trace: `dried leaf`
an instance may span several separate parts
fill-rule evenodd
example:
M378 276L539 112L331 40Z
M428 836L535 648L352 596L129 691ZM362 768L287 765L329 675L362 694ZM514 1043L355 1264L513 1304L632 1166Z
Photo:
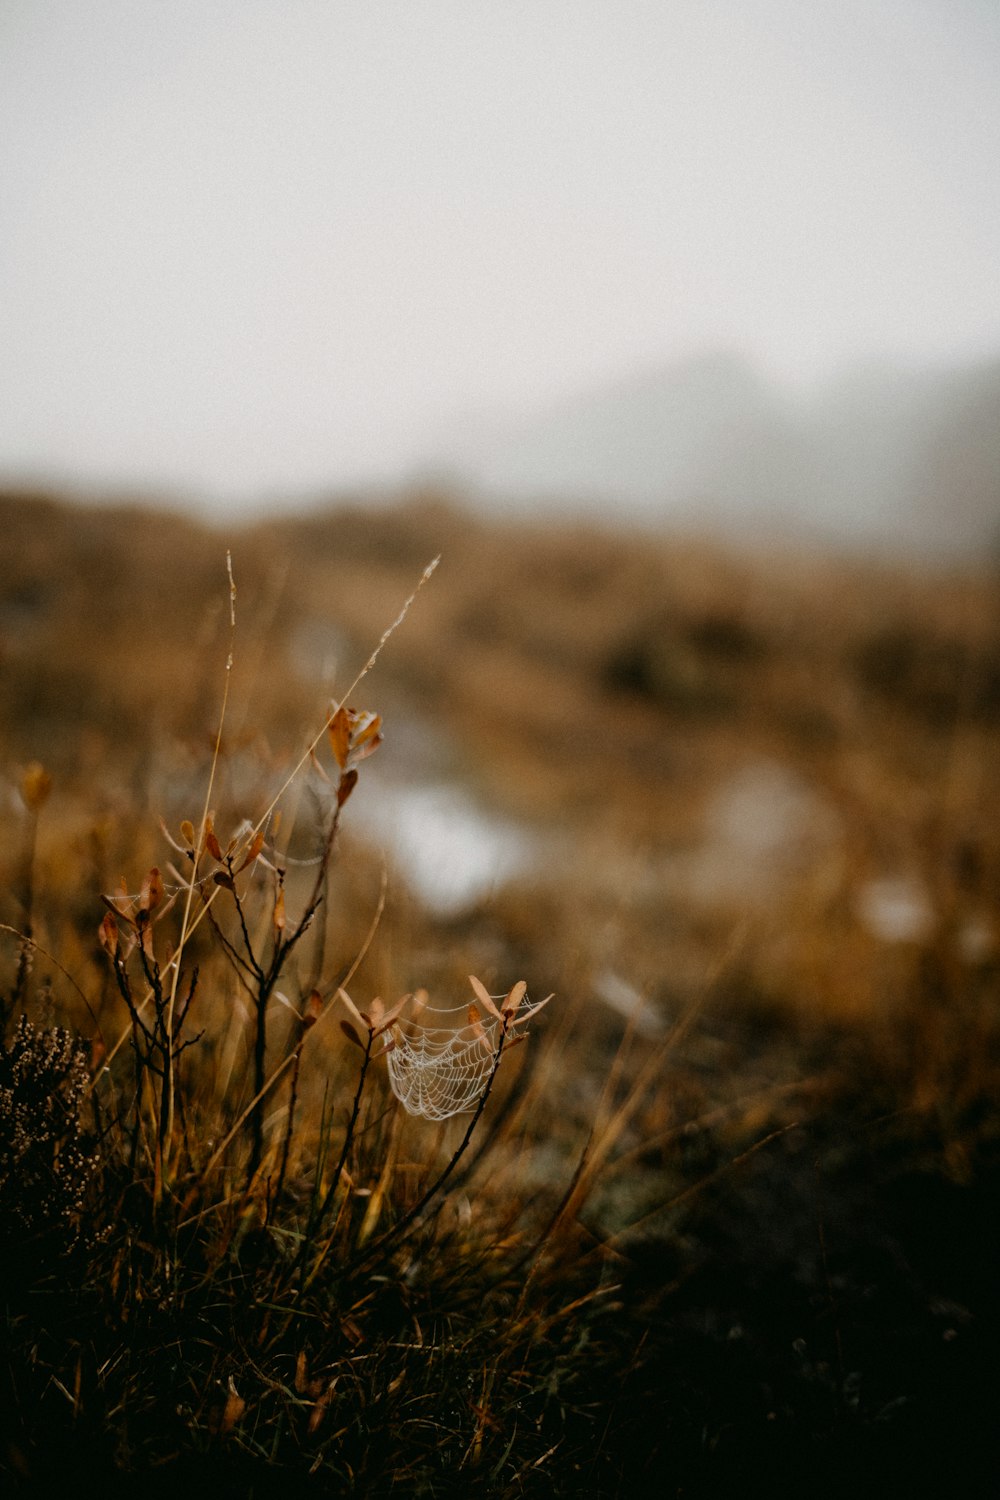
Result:
M224 871L221 870L214 873L213 880L215 884L228 890L234 893L236 888L233 879Z
M350 1041L363 1050L364 1050L364 1044L354 1027L348 1020L341 1019L339 1023L341 1030Z
M344 989L341 987L338 991L338 997L359 1026L366 1027L366 1023L361 1013Z
M309 1384L308 1377L307 1356L303 1349L297 1357L294 1381L294 1388L300 1394L306 1393Z
M219 1419L217 1431L222 1436L228 1435L246 1412L246 1403L238 1394L232 1377L229 1377L229 1389L225 1405Z
M184 819L180 826L180 831L182 839L188 848L193 850L195 843L195 832L194 827L191 821Z
M475 976L469 975L469 980L476 995L486 1011L496 1019L501 1019L500 1012L483 984Z
M485 1037L486 1034L482 1024L479 1012L474 1004L470 1004L467 1011L469 1025L472 1027L474 1035L478 1038Z
M527 992L527 984L523 980L516 983L503 1002L501 1009L504 1016L512 1016L516 1013Z
M335 1390L337 1382L336 1377L326 1388L315 1402L309 1418L307 1429L309 1435L313 1435L318 1429L323 1419Z
M380 714L365 714L356 715L354 742L355 754L364 748L368 754L375 746L370 742L375 741L381 743L382 737L380 733L382 721Z
M302 1022L304 1027L308 1028L315 1024L320 1018L323 1012L323 998L319 991L314 989L310 994L303 1008Z
M245 869L257 860L263 848L264 842L264 834L263 829L259 829L254 836L238 868L237 873Z
M342 705L329 721L327 727L328 736L335 761L343 771L346 767L350 748L351 732L351 720L347 710Z
M276 934L280 935L284 932L286 925L286 918L285 899L283 886L279 885L275 901L273 916L273 922Z
M372 1026L376 1028L381 1024L385 1015L385 1007L381 998L376 996L371 1002L367 1015L362 1013Z
M338 806L342 807L346 802L356 786L358 779L358 771L352 767L342 775L338 787L337 796Z
M120 917L130 926L135 926L131 914L131 902L125 896L126 909L123 909L123 897L118 894L112 898L101 893L100 899L116 917Z
M162 878L158 867L153 867L143 881L139 899L139 911L147 915L151 914L161 902L164 894L164 888Z
M24 771L21 783L21 795L28 809L37 814L48 798L52 785L51 777L40 763L32 762Z
M224 859L223 849L214 831L212 819L209 815L205 821L205 844L213 858L221 863Z
M382 742L383 737L380 731L382 721L380 714L365 714L353 715L350 761L356 765L375 752Z
M110 910L104 916L99 929L99 937L102 947L110 957L114 957L118 949L118 927L114 916Z
M382 1016L378 1024L378 1031L383 1032L395 1023L405 1005L409 1002L412 997L409 994L405 995L392 1007Z

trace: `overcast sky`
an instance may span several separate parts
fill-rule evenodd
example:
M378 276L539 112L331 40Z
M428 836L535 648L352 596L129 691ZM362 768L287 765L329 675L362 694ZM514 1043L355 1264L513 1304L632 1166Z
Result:
M1000 353L1000 5L992 0L230 0L0 0L0 476L178 487L228 503L402 473L431 455L437 436L480 414L526 412L555 397L704 349L740 350L783 381L812 380L859 356L942 362Z

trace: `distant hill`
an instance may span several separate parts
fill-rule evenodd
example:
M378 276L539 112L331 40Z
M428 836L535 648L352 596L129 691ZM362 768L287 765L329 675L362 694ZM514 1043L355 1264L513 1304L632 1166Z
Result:
M440 458L465 489L519 509L584 510L650 524L665 520L738 533L789 533L847 544L967 554L1000 547L1000 361L950 371L908 371L885 365L858 367L807 396L789 396L741 358L718 355L689 360L565 400L519 423L481 428L444 439Z

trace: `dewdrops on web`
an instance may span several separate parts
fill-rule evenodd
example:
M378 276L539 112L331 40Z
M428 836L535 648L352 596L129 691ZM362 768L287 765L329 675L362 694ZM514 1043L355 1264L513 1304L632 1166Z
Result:
M355 1022L369 1032L368 1051L377 1037L387 1037L383 1050L392 1091L409 1113L435 1122L476 1109L497 1070L504 1052L526 1038L525 1025L552 997L522 1008L528 986L520 980L505 997L492 997L478 979L469 976L477 1002L450 1007L432 1006L425 990L404 998L387 1013L379 1000L373 1002L367 1013L359 1011L343 990L339 995ZM351 1022L341 1022L346 1033L361 1046L365 1046Z

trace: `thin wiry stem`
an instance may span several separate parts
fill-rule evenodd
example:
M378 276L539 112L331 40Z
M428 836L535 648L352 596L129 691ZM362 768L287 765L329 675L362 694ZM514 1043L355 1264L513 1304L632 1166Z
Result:
M506 1045L511 1018L503 1015L500 1037L485 1086L463 1137L444 1170L406 1214L382 1236L365 1249L344 1268L343 1275L351 1274L394 1240L401 1238L421 1215L450 1178L464 1154L486 1107Z
M181 969L181 959L193 926L191 919L201 842L207 823L221 748L233 666L236 620L235 604L236 593L231 554L227 549L227 568L230 590L230 647L227 658L222 701L211 766L205 796L200 827L197 833L191 872L187 887L178 946L172 960L173 969L166 1015L167 1047L169 1053L173 1047L174 1013ZM173 1135L174 1101L173 1081L172 1077L167 1093L167 1116L165 1137L168 1142Z

